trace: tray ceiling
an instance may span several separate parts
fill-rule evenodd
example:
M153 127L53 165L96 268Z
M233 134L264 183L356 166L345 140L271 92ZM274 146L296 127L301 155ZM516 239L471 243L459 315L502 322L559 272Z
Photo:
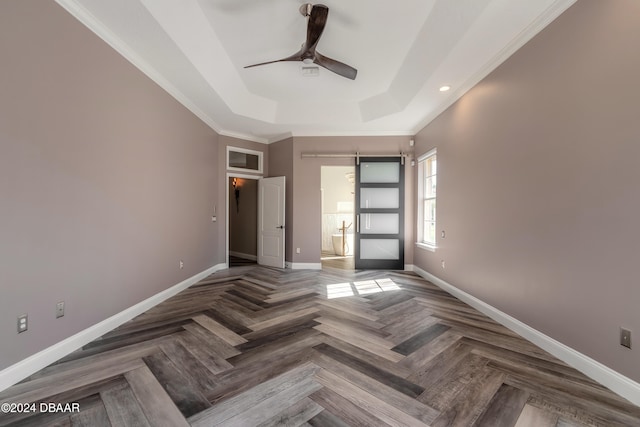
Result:
M329 8L327 24L316 49L324 55L353 66L359 71L356 80L346 79L323 68L314 76L305 76L300 62L284 62L246 69L246 65L283 58L296 52L305 40L307 21L298 10L304 2L293 0L56 0L65 8L219 133L267 143L293 135L413 135L445 109L571 5L575 0L410 0L394 3L383 0L324 1ZM447 93L438 90L444 84L452 87Z

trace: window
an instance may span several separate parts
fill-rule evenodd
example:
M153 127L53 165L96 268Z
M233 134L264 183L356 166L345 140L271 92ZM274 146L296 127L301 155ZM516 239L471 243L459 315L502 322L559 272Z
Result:
M437 162L436 151L435 149L418 158L418 173L419 175L418 192L419 203L418 244L423 245L429 248L435 248L436 244L436 198L437 176Z
M227 147L227 169L230 170L262 173L263 167L263 158L262 160L263 152L234 147Z

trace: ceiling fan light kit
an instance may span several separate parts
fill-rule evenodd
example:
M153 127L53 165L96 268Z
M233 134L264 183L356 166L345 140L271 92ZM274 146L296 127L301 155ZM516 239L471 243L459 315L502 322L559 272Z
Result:
M307 31L307 37L300 50L291 56L277 60L271 61L246 66L243 68L249 68L279 62L295 62L302 61L306 66L313 63L348 79L355 80L357 73L356 69L348 65L323 55L316 51L316 47L326 25L329 9L326 5L319 4L313 5L309 3L302 5L299 10L302 15L308 18Z
M319 67L317 66L304 66L304 64L301 68L301 72L304 77L315 77L319 76Z

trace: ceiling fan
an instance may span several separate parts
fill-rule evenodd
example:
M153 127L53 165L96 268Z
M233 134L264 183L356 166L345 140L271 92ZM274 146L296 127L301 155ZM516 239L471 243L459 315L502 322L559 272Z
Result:
M244 68L254 67L279 62L290 62L301 61L307 64L314 63L348 79L355 80L357 73L356 69L343 63L325 56L316 51L316 47L326 24L329 11L327 6L320 4L315 5L308 3L300 6L300 13L304 16L308 18L307 37L300 50L291 56L282 59L245 66Z

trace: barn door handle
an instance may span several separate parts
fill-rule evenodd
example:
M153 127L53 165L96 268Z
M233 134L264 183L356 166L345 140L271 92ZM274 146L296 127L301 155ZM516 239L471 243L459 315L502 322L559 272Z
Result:
M285 227L282 225L278 226L275 228L282 229Z

